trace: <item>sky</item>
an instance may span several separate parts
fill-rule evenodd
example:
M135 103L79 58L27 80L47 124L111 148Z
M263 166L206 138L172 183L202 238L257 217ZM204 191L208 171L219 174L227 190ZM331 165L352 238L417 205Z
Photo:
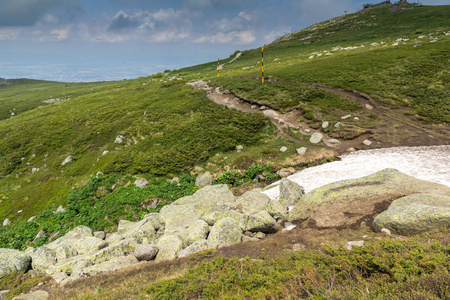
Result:
M253 49L269 43L282 35L300 30L321 21L360 10L365 3L376 3L382 1L353 0L138 0L0 0L0 78L27 78L70 82L130 79L163 71L167 69L171 70L216 60L219 55L224 59L237 50ZM449 5L450 0L422 0L423 5Z

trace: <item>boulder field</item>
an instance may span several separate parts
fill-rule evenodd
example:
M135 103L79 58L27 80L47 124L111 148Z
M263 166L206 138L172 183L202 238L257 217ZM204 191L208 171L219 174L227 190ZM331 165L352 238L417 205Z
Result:
M286 178L280 182L280 199L272 199L258 190L249 191L238 197L234 196L227 185L208 185L200 189L194 195L181 198L161 209L160 213L150 213L138 222L119 221L117 233L107 234L96 232L85 226L78 226L62 237L37 249L29 248L24 252L8 249L0 249L0 278L12 272L20 270L26 271L32 269L39 274L51 275L58 283L66 283L79 277L92 276L151 260L161 261L182 257L201 251L251 240L257 240L268 234L281 230L285 220L301 226L312 226L320 228L349 228L361 226L363 222L367 225L373 222L372 226L375 231L380 231L384 228L396 233L411 234L435 228L450 227L450 187L417 179L393 169L386 169L358 179L340 181L316 189L305 195L302 187Z

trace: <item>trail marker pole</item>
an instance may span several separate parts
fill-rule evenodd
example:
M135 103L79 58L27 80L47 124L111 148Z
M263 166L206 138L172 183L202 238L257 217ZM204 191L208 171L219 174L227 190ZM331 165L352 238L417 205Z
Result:
M219 79L220 75L220 56L218 56L218 63L217 72L218 72L217 76Z
M264 47L261 47L262 59L262 82L264 85Z

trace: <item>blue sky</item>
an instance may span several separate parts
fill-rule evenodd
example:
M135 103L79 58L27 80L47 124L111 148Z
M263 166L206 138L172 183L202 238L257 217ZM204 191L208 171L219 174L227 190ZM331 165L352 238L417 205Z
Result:
M146 0L0 0L0 78L28 78L65 81L86 81L115 80L142 76L168 69L174 69L214 60L219 56L227 57L236 50L251 49L269 43L279 36L302 29L315 23L344 14L361 10L363 3L376 3L381 1L353 0L167 0L162 1ZM422 0L423 5L450 4L450 0Z

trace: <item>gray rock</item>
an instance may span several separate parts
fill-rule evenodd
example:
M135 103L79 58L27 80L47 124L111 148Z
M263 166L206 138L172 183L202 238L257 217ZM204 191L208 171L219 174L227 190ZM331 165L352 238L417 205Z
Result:
M269 203L269 205L267 207L269 214L273 216L273 217L277 217L283 220L286 220L287 218L287 210L286 206L282 205L280 201L278 200L271 200Z
M103 231L97 231L93 233L93 236L99 239L100 239L104 240L106 237L106 233Z
M202 251L207 250L211 248L207 240L199 240L201 241L197 241L186 248L177 253L177 257L182 258L182 257L186 257L195 253Z
M266 235L266 234L262 232L258 232L255 234L255 238L260 239L264 239Z
M134 183L135 186L140 188L144 188L150 185L150 184L146 179L142 178L137 178Z
M450 228L450 197L441 195L425 194L414 194L400 198L392 202L388 209L377 216L374 220L372 226L374 230L379 232L386 229L399 234L412 234L433 229L446 228Z
M334 128L339 129L341 124L342 123L338 122L334 125Z
M302 187L296 183L286 178L281 179L280 190L279 202L285 207L292 206L290 205L295 205L304 195L304 191L303 187Z
M187 228L186 233L186 240L189 245L201 240L203 240L207 238L209 231L209 225L203 220L196 220Z
M177 257L177 253L183 249L183 243L181 239L177 236L175 235L163 235L158 241L157 246L159 250L159 251L156 257L156 261L167 260L169 260L173 259Z
M250 215L256 213L262 210L267 210L267 207L271 199L265 194L258 192L251 191L247 191L241 196L236 199L235 207L239 209L243 214Z
M107 242L102 239L97 238L93 236L89 237L86 237L78 240L73 244L71 246L72 249L76 251L79 255L83 254L92 253L107 247L108 246L108 242Z
M61 204L56 210L57 211L52 212L55 214L65 212L65 210L62 206Z
M343 120L347 119L351 117L351 115L346 115L340 118Z
M45 291L39 290L37 291L35 291L28 294L21 294L18 296L13 298L13 300L47 300L49 297L49 293Z
M383 233L385 233L387 235L391 235L391 231L389 229L383 228L382 228L380 232Z
M13 272L20 271L26 271L29 269L31 262L31 256L23 252L17 250L11 249L0 249L0 279L7 275Z
M148 244L144 244L138 246L134 253L134 255L137 259L139 261L148 261L153 260L156 256L159 250L157 246L156 245Z
M310 138L310 142L313 144L317 144L323 141L323 135L319 133L315 132L317 133L312 134Z
M34 219L37 217L35 216L33 216L29 218L27 222L31 222L35 220Z
M357 247L362 247L364 245L364 241L349 241L349 243L348 241L344 247L345 249L350 250L354 247L356 246Z
M59 284L63 281L69 277L66 273L62 272L57 272L59 273L56 273L51 276L55 281L58 285Z
M301 148L297 148L296 151L298 154L298 155L302 156L305 155L308 149L309 148L303 147L299 147Z
M289 149L285 146L284 146L280 148L280 152L284 152L283 153L287 151Z
M105 262L88 267L82 270L82 275L87 276L94 276L118 270L139 263L137 259L134 255L123 256L115 257Z
M194 184L200 188L202 188L209 185L212 185L213 179L212 174L209 172L205 172L205 173L198 176L197 177Z
M44 236L46 236L44 231L42 230L40 230L32 242L32 243L36 243L44 238L46 237Z
M364 140L363 143L364 145L369 146L373 143L369 140Z
M242 239L242 231L241 227L238 222L230 218L225 218L218 221L212 228L209 235L208 240L209 246L214 248L224 244L226 245L239 243Z
M324 121L322 124L322 128L325 129L329 127L329 122L328 121Z
M252 232L256 232L273 233L277 232L280 228L279 224L276 221L267 211L261 211L259 212L254 214L250 216L247 223L247 227L244 229Z
M156 230L153 225L154 224L148 220L150 219L144 219L138 222L133 222L122 220L119 222L118 231L122 239L137 239L138 243L142 243L145 238L148 241L153 241L156 236ZM112 242L113 237L110 236L106 241L108 242ZM117 241L117 236L116 239Z
M237 147L235 148L237 152L241 152L242 151L244 147L241 145L237 145L239 146L235 146Z
M3 226L7 226L11 224L11 222L7 217L3 222Z
M326 139L326 144L331 146L335 146L341 144L341 142L339 140L335 139L328 139L327 141Z
M122 135L118 135L115 140L115 143L121 144L121 142L122 144L125 137Z
M45 246L43 246L39 248L32 254L32 266L33 270L37 272L39 274L48 274L48 270L50 266L56 264L57 260L56 255L56 251Z
M64 166L72 162L73 162L73 157L69 155L61 164L63 166Z

